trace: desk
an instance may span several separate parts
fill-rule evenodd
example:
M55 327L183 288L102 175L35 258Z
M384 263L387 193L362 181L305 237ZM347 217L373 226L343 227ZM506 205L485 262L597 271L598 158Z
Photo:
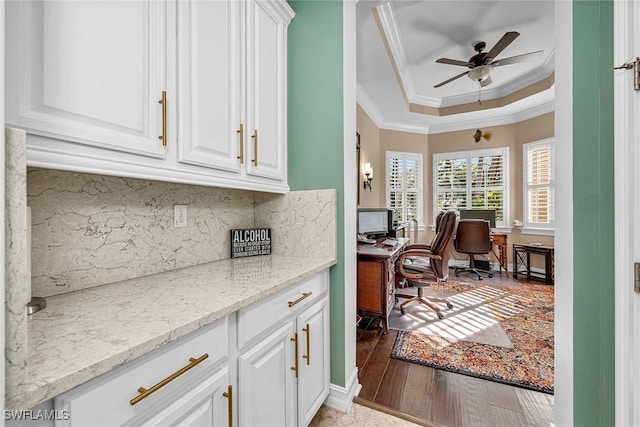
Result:
M358 259L357 268L357 310L360 315L380 318L383 323L383 332L388 334L388 320L395 301L394 293L395 285L395 264L398 258L405 248L409 240L408 238L397 238L397 243L395 247L383 246L379 242L374 245L358 243L357 252Z
M513 247L513 275L517 280L518 274L526 274L527 279L540 279L545 281L545 283L552 284L554 283L554 247L546 245L514 244ZM545 270L544 274L533 272L532 273L530 260L531 254L536 254L543 255L545 262ZM525 267L523 271L521 271L521 267Z
M498 254L492 246L492 252L497 259L500 267L499 270L501 274L503 267L508 278L507 258L508 248L507 237L507 233L492 232L491 237L493 246L498 246Z

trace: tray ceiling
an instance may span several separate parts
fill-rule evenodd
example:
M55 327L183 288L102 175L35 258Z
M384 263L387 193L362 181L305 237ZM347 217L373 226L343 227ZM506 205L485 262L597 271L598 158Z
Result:
M554 1L401 1L385 2L360 0L357 5L357 66L358 102L380 127L426 133L435 133L471 127L512 123L553 111L554 25ZM497 58L505 58L543 49L543 54L532 61L495 67L491 75L492 83L479 91L479 84L464 76L439 88L432 86L465 71L465 67L435 63L436 59L443 57L465 61L475 54L472 43L479 40L486 41L488 52L507 30L521 33Z

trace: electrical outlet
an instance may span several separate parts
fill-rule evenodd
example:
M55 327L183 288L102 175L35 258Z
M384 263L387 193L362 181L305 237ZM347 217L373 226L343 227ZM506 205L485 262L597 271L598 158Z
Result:
M174 227L186 227L187 225L187 205L174 205Z

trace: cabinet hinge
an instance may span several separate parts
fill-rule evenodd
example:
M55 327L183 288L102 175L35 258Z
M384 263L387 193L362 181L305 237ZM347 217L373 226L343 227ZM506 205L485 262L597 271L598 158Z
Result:
M636 57L635 59L630 60L619 66L613 69L620 69L629 70L633 69L634 77L634 90L640 90L640 57Z
M635 262L634 265L634 290L636 293L640 293L640 262Z

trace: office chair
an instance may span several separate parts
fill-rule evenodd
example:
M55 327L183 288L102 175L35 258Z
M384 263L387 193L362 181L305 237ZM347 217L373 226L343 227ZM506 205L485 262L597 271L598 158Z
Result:
M454 242L454 246L457 252L464 253L469 255L469 268L455 267L455 275L458 276L462 272L470 272L478 275L478 280L482 280L481 273L486 274L489 278L494 277L492 273L485 271L478 271L475 265L475 255L483 254L487 255L491 252L492 244L490 226L490 222L486 220L472 219L459 220L456 236Z
M445 282L448 277L448 266L449 254L456 228L456 212L448 211L439 216L439 220L436 225L437 233L431 244L421 246L429 246L430 249L416 248L410 248L400 255L398 262L400 276L406 279L408 284L417 288L417 295L395 294L396 298L409 298L399 306L401 313L405 314L404 307L412 302L416 302L426 305L436 312L439 319L443 319L444 315L434 302L444 302L449 309L454 306L444 298L425 297L423 288L430 286L434 283Z

